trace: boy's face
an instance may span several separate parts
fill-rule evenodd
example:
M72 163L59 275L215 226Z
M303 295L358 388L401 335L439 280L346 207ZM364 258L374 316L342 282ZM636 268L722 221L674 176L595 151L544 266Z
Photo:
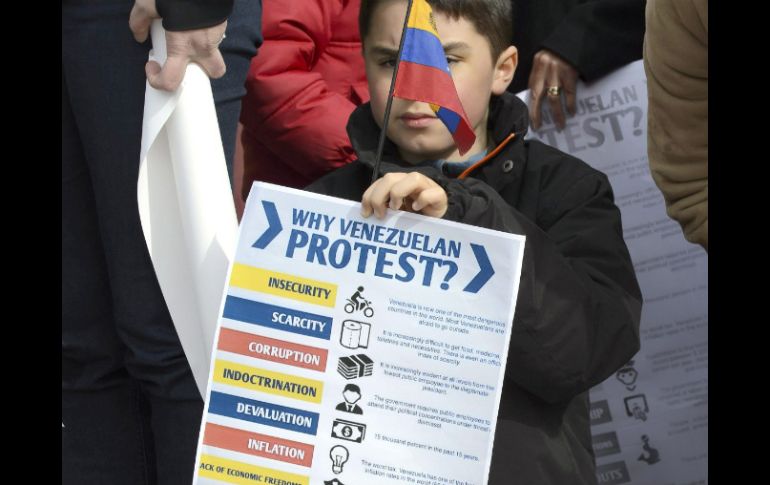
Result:
M464 18L452 19L440 12L434 11L434 18L460 100L477 137L474 145L462 158L447 128L435 115L427 103L397 98L393 99L387 135L399 147L401 156L408 162L438 159L460 161L487 148L487 133L486 126L489 102L493 89L499 95L507 86L507 82L500 90L495 67L491 57L489 41L477 32L473 24ZM407 2L403 0L393 0L380 3L372 13L371 28L364 42L365 63L371 98L371 107L377 124L381 127L406 12Z

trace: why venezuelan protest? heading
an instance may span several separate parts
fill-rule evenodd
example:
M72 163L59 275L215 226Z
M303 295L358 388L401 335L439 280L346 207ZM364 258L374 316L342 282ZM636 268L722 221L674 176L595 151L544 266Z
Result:
M457 264L448 258L460 258L462 247L461 242L361 221L354 221L300 209L293 209L293 225L309 230L294 228L290 233L286 253L288 259L302 254L308 262L339 269L354 264L358 273L369 273L375 276L405 282L420 278L423 286L430 286L434 281L445 282L445 276L456 273ZM330 237L319 232L331 233L337 227L340 237ZM434 271L438 268L447 268L437 276L433 278Z

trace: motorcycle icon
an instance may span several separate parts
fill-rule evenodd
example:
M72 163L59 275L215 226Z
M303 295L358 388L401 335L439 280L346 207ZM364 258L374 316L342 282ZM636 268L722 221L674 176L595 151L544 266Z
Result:
M374 311L371 305L371 301L367 300L360 302L359 301L357 306L355 301L350 298L348 298L346 303L344 307L345 312L352 313L357 310L362 310L364 315L367 317L373 317Z

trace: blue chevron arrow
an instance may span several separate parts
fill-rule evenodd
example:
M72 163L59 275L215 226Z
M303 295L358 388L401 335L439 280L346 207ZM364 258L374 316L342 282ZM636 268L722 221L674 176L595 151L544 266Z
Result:
M283 229L274 203L272 202L263 200L262 203L267 219L269 225L267 229L252 246L253 248L264 249L268 244L272 242L275 238Z
M483 246L471 243L471 247L479 265L480 269L479 273L469 282L463 290L464 291L472 293L477 293L492 277L495 273L487 254Z

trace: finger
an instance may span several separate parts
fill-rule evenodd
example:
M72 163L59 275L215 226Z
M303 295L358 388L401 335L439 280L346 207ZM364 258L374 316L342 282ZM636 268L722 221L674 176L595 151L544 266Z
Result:
M560 130L564 128L565 119L562 106L561 94L557 95L547 95L548 101L554 122ZM561 87L557 72L554 65L554 69L551 69L548 84L550 86L557 86Z
M439 186L428 188L420 192L412 204L411 209L417 212L427 207L440 202L441 194L445 191Z
M576 112L576 84L575 79L571 78L562 81L566 100L566 106L568 111L571 116L574 116Z
M149 30L153 19L142 9L135 4L130 13L129 22L129 26L136 41L140 43L145 42L149 34Z
M151 60L146 63L145 67L145 71L148 82L152 78L156 78L159 74L161 70L161 67L158 62L154 61L155 60Z
M529 81L529 85L531 97L530 110L530 117L533 128L538 129L540 126L540 114L542 99L544 93L545 73L542 62L539 60L539 56L536 55L534 63L535 62Z
M146 64L146 72L149 83L154 88L167 91L175 91L183 80L188 60L186 56L174 55L169 55L163 67L159 68L158 64L151 61Z
M540 128L541 122L540 116L542 99L544 89L541 85L539 89L531 89L532 100L530 106L530 117L531 123L534 129Z
M222 55L218 47L214 46L208 55L204 56L199 56L194 60L197 62L210 78L215 79L221 78L226 73L226 66Z
M388 197L388 208L392 210L397 210L402 209L404 202L404 197L396 195L391 191Z
M394 210L401 208L406 197L416 198L425 188L435 184L432 180L421 174L416 172L412 172L395 183L390 190L390 202L389 207Z
M373 210L370 199L373 188L376 183L372 184L364 193L362 197L361 204L362 205L361 210L361 216L365 218L369 217L372 214Z
M372 185L369 197L369 201L375 216L380 219L384 218L390 198L390 190L395 182L395 174L390 173L384 176Z
M420 212L426 215L437 217L442 217L446 211L447 207L447 198L446 193L443 188L437 185L437 186L428 188L422 191L412 205L412 209L416 212Z
M562 107L561 99L561 95L557 95L553 96L549 95L548 97L548 101L554 122L558 129L561 130L564 128L565 123L565 119Z

